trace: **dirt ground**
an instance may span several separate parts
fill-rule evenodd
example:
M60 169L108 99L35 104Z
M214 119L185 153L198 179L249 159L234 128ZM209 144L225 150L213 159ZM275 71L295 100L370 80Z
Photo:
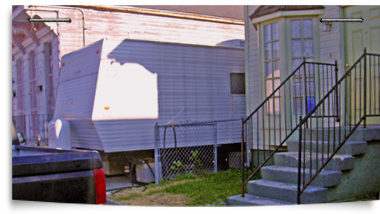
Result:
M144 206L187 206L190 199L186 196L182 194L172 194L159 192L155 192L163 189L169 187L167 186L182 184L188 182L184 180L185 181L178 181L169 183L162 186L150 186L146 188L142 187L126 189L116 193L106 196L110 199L118 202L125 205Z

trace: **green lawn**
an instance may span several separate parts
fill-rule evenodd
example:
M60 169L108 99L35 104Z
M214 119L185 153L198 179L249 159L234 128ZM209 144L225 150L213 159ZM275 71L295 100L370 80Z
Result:
M241 171L236 169L217 173L207 174L197 176L192 174L176 178L170 181L165 181L158 185L154 184L148 185L146 189L142 187L138 188L126 189L117 193L107 196L111 199L120 203L129 205L150 206L205 206L209 204L224 204L220 202L227 202L227 198L234 195L241 194ZM257 175L255 178L259 178Z
M227 197L235 195L241 194L241 171L236 169L217 173L199 175L189 174L175 178L170 181L164 181L157 185L155 184L151 184L145 187L141 187L122 190L112 195L108 195L107 197L122 204L140 206L204 206L214 204L218 206L224 205L227 201ZM373 193L350 201L355 201L378 200L378 194ZM259 179L261 175L257 174L253 179ZM253 171L249 170L249 174Z

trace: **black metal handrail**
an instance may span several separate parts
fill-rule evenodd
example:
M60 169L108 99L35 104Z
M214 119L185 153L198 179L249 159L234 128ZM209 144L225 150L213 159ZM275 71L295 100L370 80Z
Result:
M297 203L301 204L301 196L304 191L327 165L333 157L351 136L361 123L366 127L366 118L372 116L380 116L380 55L367 53L365 48L364 53L344 74L321 100L304 118L300 117L298 126L299 130L298 171L298 186ZM338 123L330 118L332 112L331 108L335 91L343 92L340 88L344 88L344 97L342 96L345 108L341 109L343 123ZM317 129L312 129L314 125ZM316 142L314 146L312 142Z
M248 117L242 119L241 133L242 133L241 147L242 177L242 197L244 197L244 187L253 176L258 173L261 168L273 157L274 153L278 152L286 142L299 127L298 115L307 115L313 108L313 104L317 103L323 95L327 92L330 87L336 83L338 70L337 61L333 64L329 63L313 62L307 62L304 58L302 63L275 89L266 98ZM256 163L257 167L252 174L245 180L245 160L243 151L246 143L250 146L250 142L255 138L256 140L256 151L262 151L262 155L258 152ZM336 120L339 120L338 107L338 95L336 90L335 96L336 112L334 116ZM323 84L319 84L325 79L330 80ZM318 86L318 91L310 89ZM291 116L287 116L289 111L293 112ZM270 153L267 157L265 151L269 151Z

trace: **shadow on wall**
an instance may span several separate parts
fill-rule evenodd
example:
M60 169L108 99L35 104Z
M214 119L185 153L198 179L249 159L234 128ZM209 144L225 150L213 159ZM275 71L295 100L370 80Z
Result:
M137 119L158 119L158 100L157 77L157 73L153 73L151 72L139 63L133 62L127 62L125 56L134 55L132 54L126 54L125 46L123 41L117 48L108 55L108 59L102 60L99 70L96 95L92 117L93 120L106 120ZM121 52L117 49L121 47ZM109 48L106 44L105 49Z
M217 44L215 45L217 46L230 47L239 48L243 48L244 50L245 46L245 41L243 40L237 39L233 39L235 40L228 40L221 42Z
M240 104L245 107L242 103L246 99L238 97L230 96L229 81L229 73L244 70L243 66L244 56L241 60L242 50L237 49L236 45L244 47L244 41L240 40L228 40L217 45L220 47L150 41L125 39L114 43L109 47L104 46L103 51L109 60L110 68L115 67L123 67L122 72L127 74L133 69L134 74L143 76L149 73L156 75L158 100L160 100L158 109L160 117L165 123L174 117L180 112L182 113L175 119L178 121L211 120L225 118L235 118L238 113L234 110L231 111L231 105ZM141 98L139 94L142 89L134 90L131 88L134 94ZM234 47L234 49L230 48L221 48L220 46ZM139 86L138 82L130 82L136 86ZM109 75L117 75L108 71Z
M125 102L122 106L127 106L128 109L119 109L126 113L129 112L128 119L157 119L160 114L159 111L173 111L173 118L183 107L183 105L176 108L175 105L168 106L157 100L164 100L172 96L174 92L166 90L173 87L173 83L184 77L179 76L173 77L173 68L178 69L174 72L180 73L185 63L184 54L182 49L182 45L177 44L125 39L122 41L114 41L107 41L107 43L111 43L110 47L103 46L106 48L113 48L112 50L106 51L108 60L110 60L106 79L113 78L117 81L113 83L105 83L114 91L123 91L122 95L123 97L121 101L119 97L117 102ZM108 96L110 89L108 92L104 91L104 95L105 99L113 99ZM122 85L123 89L116 89L117 85ZM144 115L148 110L150 113ZM108 113L114 113L108 110ZM139 117L137 112L141 113ZM185 115L186 111L181 113Z

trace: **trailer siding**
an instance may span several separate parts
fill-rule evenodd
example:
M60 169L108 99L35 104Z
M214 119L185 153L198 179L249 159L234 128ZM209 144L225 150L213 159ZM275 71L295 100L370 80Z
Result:
M98 149L102 150L102 146L91 119L97 82L100 59L100 53L102 46L102 40L89 46L64 56L62 59L62 64L57 95L56 107L55 111L54 118L62 118L68 120L70 124L70 129L72 146L75 147Z
M245 115L245 95L230 95L230 72L244 72L244 49L208 46L177 44L127 39L119 42L104 40L101 56L101 62L99 73L109 71L106 66L111 61L115 63L126 64L138 64L153 74L157 74L158 107L158 119L125 119L93 120L93 125L105 152L112 152L146 150L154 148L154 123L165 124L172 120L172 122L200 121L226 119L236 119ZM97 94L106 85L98 84L95 93L86 96L88 100L92 99L92 102L87 102L87 116L90 112L90 103L94 104ZM80 58L73 56L93 47L92 46L77 52L69 54L71 58ZM70 80L66 77L61 77L68 83L77 84L75 79ZM76 147L82 147L90 149L86 144L78 141ZM118 90L119 97L123 100L123 92ZM61 61L66 64L66 57ZM69 84L61 86L69 88ZM83 94L80 99L86 99ZM79 140L84 138L74 137ZM171 120L178 114L177 118ZM81 62L76 59L76 63ZM78 126L78 129L84 129Z

